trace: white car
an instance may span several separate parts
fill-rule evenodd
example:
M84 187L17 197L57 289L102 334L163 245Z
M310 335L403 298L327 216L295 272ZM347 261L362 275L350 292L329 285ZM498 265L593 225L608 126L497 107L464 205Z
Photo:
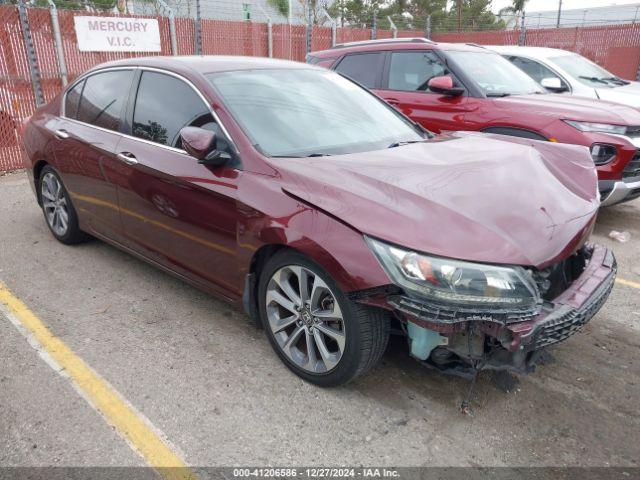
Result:
M493 50L501 54L525 72L548 90L556 93L565 92L576 95L601 99L640 108L640 82L630 81L622 79L582 56L566 50L538 47L500 46L487 46L486 48Z

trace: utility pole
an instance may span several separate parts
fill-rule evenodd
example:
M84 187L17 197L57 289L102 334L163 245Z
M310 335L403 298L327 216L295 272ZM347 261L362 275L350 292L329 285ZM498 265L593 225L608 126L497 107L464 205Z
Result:
M556 28L559 28L560 26L561 16L562 4L562 0L559 0L558 13L557 17L557 21Z
M457 14L458 32L462 31L461 30L462 10L462 0L456 0L457 8Z

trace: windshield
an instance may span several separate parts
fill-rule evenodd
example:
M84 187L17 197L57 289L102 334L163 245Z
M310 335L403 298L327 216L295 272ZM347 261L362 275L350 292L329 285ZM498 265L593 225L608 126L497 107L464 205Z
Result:
M267 156L295 157L346 154L381 149L407 142L421 141L425 139L411 123L372 94L352 82L333 72L310 69L267 69L218 73L206 75L229 110L251 140Z
M498 96L517 95L537 93L544 93L543 88L524 72L500 55L492 52L460 51L448 51L447 55L459 68L469 78L477 84L487 96Z
M582 83L595 88L600 87L608 87L613 88L630 83L621 79L589 60L577 54L566 55L551 57L550 60L568 73Z

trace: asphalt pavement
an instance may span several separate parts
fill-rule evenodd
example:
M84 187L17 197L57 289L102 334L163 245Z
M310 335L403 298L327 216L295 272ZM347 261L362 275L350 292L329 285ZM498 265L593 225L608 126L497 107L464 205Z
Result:
M334 389L320 389L291 374L273 353L263 333L249 325L245 314L98 240L69 248L55 241L47 229L23 171L0 177L0 284L33 315L27 328L0 312L0 466L144 466L151 462L142 442L160 440L175 457L190 466L271 465L341 466L346 465L434 466L637 466L640 458L640 357L640 200L601 210L593 240L612 247L619 261L619 279L605 308L581 331L551 350L546 362L531 375L518 377L511 389L488 374L481 374L472 397L472 415L462 415L459 408L468 391L469 382L427 370L408 357L401 340L392 341L380 367L350 385ZM626 244L607 238L610 230L627 230L632 237ZM112 413L99 409L101 395L114 395L115 409ZM74 381L83 364L87 369L87 389ZM50 334L38 345L32 334L42 327ZM130 436L138 428L146 437Z

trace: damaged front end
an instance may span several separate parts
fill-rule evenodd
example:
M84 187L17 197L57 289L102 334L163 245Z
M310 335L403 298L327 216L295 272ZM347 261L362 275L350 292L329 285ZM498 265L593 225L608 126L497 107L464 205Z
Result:
M394 312L408 338L411 354L426 365L444 372L470 377L482 369L511 370L524 373L532 371L544 348L564 340L589 321L606 301L613 286L616 273L616 262L612 252L601 245L585 245L569 257L544 269L479 264L427 256L399 248L367 237L368 242L395 285L383 294L362 297L360 301L384 306Z

